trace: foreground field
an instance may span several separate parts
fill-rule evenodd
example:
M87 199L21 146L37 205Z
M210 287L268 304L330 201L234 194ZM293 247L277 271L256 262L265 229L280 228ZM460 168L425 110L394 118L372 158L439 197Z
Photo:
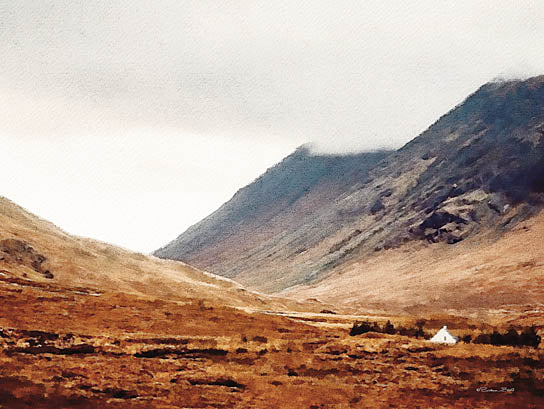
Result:
M462 343L452 347L435 346L423 340L398 336L370 333L355 337L348 336L348 328L354 317L320 314L309 315L248 312L191 299L171 301L113 292L98 292L83 288L68 288L3 278L0 284L0 408L176 408L180 407L255 408L472 408L544 408L544 354L542 349L498 347ZM453 332L466 330L478 324L468 320L449 321ZM440 324L429 320L432 329Z

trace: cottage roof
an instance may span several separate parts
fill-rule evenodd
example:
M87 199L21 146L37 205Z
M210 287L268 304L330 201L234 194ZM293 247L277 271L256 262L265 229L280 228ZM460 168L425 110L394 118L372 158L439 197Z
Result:
M436 335L432 337L430 341L438 343L455 344L459 339L458 337L454 336L448 331L447 326L443 326L436 334Z

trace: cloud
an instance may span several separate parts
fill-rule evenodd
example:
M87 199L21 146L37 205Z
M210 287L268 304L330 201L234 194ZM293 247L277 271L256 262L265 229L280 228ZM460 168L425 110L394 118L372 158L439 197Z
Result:
M159 1L151 3L140 1L63 1L3 2L0 13L3 24L0 40L0 89L3 93L3 126L17 132L42 136L91 129L166 126L198 135L237 135L252 138L286 138L295 142L313 141L325 150L339 151L398 146L410 139L481 84L514 68L517 76L544 73L544 58L539 46L544 38L544 5L539 2L500 1L489 7L485 4L466 1L451 3L420 1L401 6L396 2L316 1L290 2L240 1L233 4L211 1Z

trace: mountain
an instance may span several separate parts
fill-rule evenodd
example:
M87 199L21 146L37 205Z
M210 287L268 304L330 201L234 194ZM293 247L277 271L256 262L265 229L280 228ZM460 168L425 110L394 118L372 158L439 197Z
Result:
M485 243L492 243L523 221L536 215L542 209L544 185L544 76L527 79L487 83L409 143L395 152L377 152L343 156L314 155L308 148L301 148L246 187L210 216L190 228L175 240L154 253L157 257L183 260L205 270L234 279L253 288L273 292L297 285L315 283L353 263L373 258L390 249L427 248L434 250L476 242L485 237ZM357 277L364 281L365 271L358 271ZM387 283L387 273L382 273L382 277Z
M174 300L212 300L220 305L249 307L276 306L285 307L287 302L292 308L298 304L249 291L231 280L201 271L184 263L158 259L154 257L132 252L104 243L89 239L69 235L51 223L32 214L5 198L0 197L0 281L18 287L26 287L47 288L53 291L83 292L89 294L99 294L105 291Z
M453 245L446 242L427 244L420 242L410 242L401 247L378 252L374 256L358 258L339 266L324 279L316 283L292 287L282 292L283 296L304 300L313 299L358 311L393 312L415 314L439 313L462 314L475 314L483 319L502 318L518 313L536 317L541 316L544 303L544 247L540 244L544 233L544 211L519 223L497 237L497 231L490 228ZM509 216L505 216L504 221L508 220Z
M188 259L210 271L217 271L222 276L239 278L247 270L260 271L259 277L248 280L248 284L258 286L258 283L271 283L277 280L280 288L298 282L296 275L289 279L287 274L277 274L276 261L298 256L330 235L330 231L319 224L315 224L315 215L321 209L325 209L356 182L367 177L370 170L391 152L381 151L351 155L313 155L308 147L301 147L249 185L239 190L232 199L204 220L190 228L174 241L153 253L158 257L179 260ZM304 225L309 227L305 230L299 230Z

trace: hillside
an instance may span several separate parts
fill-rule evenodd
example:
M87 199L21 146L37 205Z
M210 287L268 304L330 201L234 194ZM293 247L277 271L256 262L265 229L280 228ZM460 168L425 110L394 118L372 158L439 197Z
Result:
M529 317L542 317L542 307L544 303L544 247L541 243L544 233L544 211L521 223L496 239L491 230L452 246L446 243L438 243L431 246L413 242L399 248L382 251L373 257L360 259L343 265L325 279L313 285L301 285L287 289L283 295L302 299L316 299L356 311L368 310L415 314L435 313L470 314L487 319L503 319L516 314L523 314Z
M544 75L523 81L496 82L485 84L461 104L442 117L419 136L395 152L381 152L344 156L313 155L308 149L300 149L239 192L218 210L154 254L160 257L181 260L217 274L232 278L245 285L270 292L279 291L295 285L314 283L355 262L378 256L383 250L426 246L433 252L486 236L483 244L492 243L523 220L531 218L542 209L544 185Z
M106 292L99 296L55 287L15 286L0 280L0 407L14 409L47 409L70 408L86 409L167 408L337 408L407 408L426 407L495 409L521 407L540 407L544 406L543 349L538 348L459 343L451 347L432 344L421 338L396 334L371 333L354 336L349 335L354 320L363 318L378 322L383 329L389 319L396 327L413 327L418 319L424 318L424 335L427 339L446 323L454 335L475 335L499 329L503 332L513 324L521 331L523 323L514 316L496 326L460 317L360 317L331 314L296 315L292 314L251 313L210 302L165 300L129 294ZM483 385L507 385L516 393L498 393L487 399L476 389Z
M206 273L181 262L174 262L127 251L117 247L89 239L76 237L67 234L51 223L34 216L7 199L0 197L0 281L17 286L35 286L41 288L57 287L68 288L85 293L122 292L142 296L184 300L191 299L212 300L217 304L247 307L258 307L275 305L284 306L284 301L248 291L233 281Z
M286 281L292 284L297 282L296 272L290 275L278 275L276 271L263 271L269 266L286 257L293 256L304 252L304 246L316 245L330 234L330 229L314 224L316 210L326 208L350 186L367 177L369 170L390 153L382 151L343 156L313 155L308 147L301 147L249 185L239 190L232 199L204 220L190 228L174 241L153 253L158 257L179 260L187 259L209 271L215 271L224 276L240 278L239 274L245 271L258 271L262 274L254 280L248 280L248 284L269 283L276 280L284 285ZM298 231L301 225L307 225L311 231ZM298 233L302 233L304 237L298 237Z

